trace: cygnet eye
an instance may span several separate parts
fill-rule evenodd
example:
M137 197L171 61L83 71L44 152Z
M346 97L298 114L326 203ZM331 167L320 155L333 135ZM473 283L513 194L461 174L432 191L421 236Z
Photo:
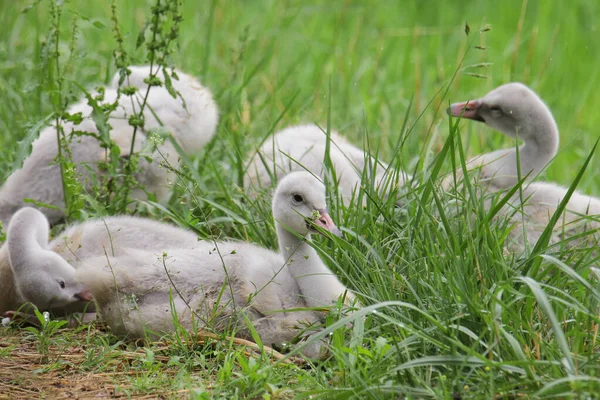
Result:
M299 194L293 194L292 197L294 203L299 204L303 202L304 201L303 197Z
M58 282L61 289L65 289L65 284L64 280L61 280Z
M493 116L497 117L501 115L502 115L502 111L500 107L496 106L490 106L490 108L489 109Z

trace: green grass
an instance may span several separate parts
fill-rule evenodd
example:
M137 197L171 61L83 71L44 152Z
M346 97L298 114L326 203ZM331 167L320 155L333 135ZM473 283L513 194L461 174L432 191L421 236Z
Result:
M1 333L15 348L8 354L1 350L0 363L18 362L18 348L44 337L44 352L37 355L41 377L72 379L88 374L112 385L115 394L205 398L350 398L567 397L584 398L600 391L597 336L600 289L592 265L597 265L594 253L555 246L537 248L543 259L511 254L503 249L508 227L487 221L481 198L470 196L468 184L457 196L443 193L430 183L452 170L451 154L460 166L459 143L468 156L515 144L511 140L479 124L460 122L456 130L444 112L448 102L478 97L499 84L514 80L523 81L536 90L552 109L561 131L561 150L542 178L569 186L577 176L598 136L600 117L598 17L600 6L596 1L407 1L403 2L315 1L186 1L178 51L172 55L175 66L198 77L215 93L221 116L217 135L207 150L192 160L193 181L181 181L167 211L155 210L153 214L194 228L203 237L233 237L276 248L276 240L267 204L245 202L238 187L245 157L267 134L296 122L327 124L395 166L416 173L419 184L407 194L402 208L376 196L363 207L345 208L332 200L332 215L345 232L345 239L316 243L325 261L362 300L364 318L350 317L352 328L331 316L332 358L318 365L301 368L244 355L240 348L226 341L197 344L150 345L144 349L124 345L98 330L62 330L49 336L10 330ZM22 16L19 11L27 2L0 2L1 39L0 44L0 178L8 175L21 139L53 110L41 54L51 25L46 0ZM112 53L115 47L107 1L67 2L63 19L62 56L68 55L72 15L79 14L79 34L67 78L86 86L106 83L115 70ZM153 1L118 2L119 26L134 63L144 63L145 49L135 50L136 38ZM577 189L600 196L600 182L595 177L600 155L593 155ZM67 83L65 94L72 98L82 96L75 86ZM33 372L12 379L33 380ZM75 351L78 357L60 357Z

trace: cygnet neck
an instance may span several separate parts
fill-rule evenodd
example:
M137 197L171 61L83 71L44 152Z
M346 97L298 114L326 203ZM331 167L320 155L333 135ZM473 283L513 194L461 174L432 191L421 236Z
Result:
M277 221L276 225L281 253L285 261L290 274L296 281L300 289L301 294L308 307L322 307L331 306L336 300L341 295L346 291L345 287L331 271L327 267L309 243L310 239L310 234L303 238L289 231Z
M550 115L544 115L544 118L536 118L536 132L523 132L520 134L517 130L517 135L529 138L519 148L519 158L521 166L521 172L524 174L530 173L531 177L535 176L551 161L558 151L559 136L558 129L554 120ZM515 162L516 160L516 150L512 150L515 152ZM515 163L515 177L516 175L516 161Z
M276 221L276 227L279 243L280 251L285 260L296 265L307 260L307 256L311 260L310 264L314 263L315 258L321 261L316 252L308 243L311 237L310 233L303 237L296 234L287 229L280 223ZM292 276L293 272L298 269L293 267Z
M24 208L15 214L11 220L8 230L7 241L8 255L13 269L25 270L31 264L35 264L31 261L42 252L47 250L48 238L49 231L48 222L44 215L40 211L30 208Z

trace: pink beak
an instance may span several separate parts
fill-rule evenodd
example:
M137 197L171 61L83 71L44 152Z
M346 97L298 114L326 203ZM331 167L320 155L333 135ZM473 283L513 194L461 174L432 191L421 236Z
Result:
M480 117L478 111L481 104L476 100L472 100L467 102L454 103L448 108L447 113L455 117L460 117L474 120L484 122L483 118Z
M80 301L85 302L89 302L93 300L93 296L90 290L89 289L85 289L80 292L75 294L75 298Z
M337 227L328 213L326 209L317 210L320 214L319 218L313 221L314 224L326 230L339 237L343 236L341 232Z

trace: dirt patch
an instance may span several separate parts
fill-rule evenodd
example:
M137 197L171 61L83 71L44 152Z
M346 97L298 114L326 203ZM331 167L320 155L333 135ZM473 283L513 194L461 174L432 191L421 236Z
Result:
M122 368L114 364L114 358L110 359L112 372L93 373L84 365L89 362L90 356L85 347L64 345L65 341L49 345L47 349L40 351L38 342L29 333L19 332L13 335L7 331L2 333L2 340L0 344L0 399L17 399L50 398L55 399L70 398L74 399L127 397L126 393L114 391L116 386L122 387L127 386L128 380L120 378L118 369L129 369L130 357L123 353ZM74 335L69 335L69 339L74 343L85 343L88 332L84 331Z
M151 343L149 347L129 347L115 340L111 346L106 333L92 325L79 330L63 329L46 342L27 330L0 329L0 399L84 399L117 398L155 399L160 398L180 398L195 387L210 391L217 379L207 369L193 367L192 374L197 385L191 384L192 389L182 389L176 378L182 367L170 363L170 342ZM211 346L217 343L232 342L237 349L249 357L259 357L259 352L256 344L237 338L220 338L213 334L203 332L193 346ZM271 352L270 361L303 364L303 360L293 357L289 359L271 349L265 348ZM153 363L151 372L145 367L146 349L151 349Z

